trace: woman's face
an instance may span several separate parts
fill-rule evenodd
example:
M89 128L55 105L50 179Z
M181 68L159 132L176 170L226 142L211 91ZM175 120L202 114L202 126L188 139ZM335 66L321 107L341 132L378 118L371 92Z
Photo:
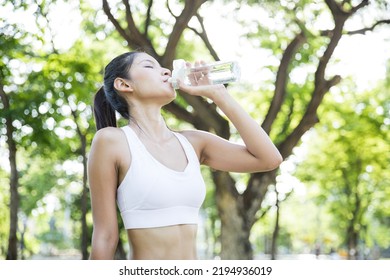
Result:
M171 84L167 81L171 76L171 72L169 69L163 68L160 65L154 58L147 54L143 53L139 53L135 58L132 65L130 69L131 84L133 88L133 92L134 96L145 99L169 99L169 102L173 100L176 96L176 94Z

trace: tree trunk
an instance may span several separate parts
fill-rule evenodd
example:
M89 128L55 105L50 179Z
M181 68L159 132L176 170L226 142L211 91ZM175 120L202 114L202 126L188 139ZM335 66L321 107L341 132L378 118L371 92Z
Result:
M87 223L86 216L88 212L89 207L88 203L89 201L87 181L88 180L87 175L87 151L86 153L87 146L87 142L85 133L83 133L80 126L79 127L77 112L72 110L72 115L74 119L76 126L77 133L79 137L80 141L80 154L82 158L83 169L82 188L81 198L80 205L82 213L81 214L81 224L82 228L81 237L81 247L82 259L85 260L89 259L88 246L90 242L90 236Z
M82 255L82 259L87 260L89 257L88 249L89 239L89 235L86 217L88 209L88 203L89 197L88 199L87 177L87 167L86 144L86 139L85 135L82 135L81 140L82 146L81 151L83 159L83 184L81 202L81 207L82 213L81 217L82 229L82 238L81 247Z
M276 170L270 172L253 174L248 184L247 190L243 194L239 194L236 189L234 180L230 177L229 173L223 172L214 172L213 177L216 187L216 201L221 221L221 259L233 259L250 260L254 258L253 251L250 241L250 236L251 228L259 218L258 211L267 191L269 185L275 183L276 174Z
M347 229L347 237L348 255L348 259L352 260L356 260L358 257L358 247L357 247L359 239L359 232L356 230L355 225L359 224L360 226L361 222L360 216L361 208L361 200L358 193L357 188L358 182L356 185L356 189L354 195L355 199L354 208L352 215L353 215L351 220L349 221L349 225Z
M8 137L7 141L9 148L9 159L11 167L10 193L10 229L9 234L8 245L7 260L17 260L18 256L17 247L18 241L17 237L18 219L19 199L18 186L18 182L19 178L18 173L16 159L17 150L16 149L16 145L12 138L12 125L8 126L8 121L7 124L7 133Z
M16 144L13 137L14 128L12 124L13 120L11 116L9 99L7 95L4 91L3 85L0 83L0 96L4 107L3 110L5 113L7 139L6 141L8 146L9 152L9 160L11 172L10 175L10 226L8 242L8 247L6 259L9 260L17 260L18 256L17 245L18 245L17 232L18 219L19 199L18 187L19 183L19 176L17 166L17 159L16 161L17 149Z
M271 252L271 258L272 260L276 260L277 250L277 241L279 233L279 228L280 230L279 223L280 211L279 196L277 191L275 187L276 197L276 205L275 205L277 209L276 212L276 216L274 229L272 237Z
M358 242L359 234L354 228L354 224L355 223L351 222L348 227L347 230L347 239L346 241L348 249L348 259L351 260L356 260L358 257L358 248L357 246Z
M221 253L220 257L223 259L237 259L246 260L253 259L253 251L249 240L250 230L243 208L242 199L235 188L235 183L228 173L224 172L213 172L214 181L216 182L216 201L221 221Z
M27 222L26 220L23 224L23 227L20 234L20 256L21 260L25 260L25 251L26 247L25 239L25 235L27 227L27 225L26 227Z

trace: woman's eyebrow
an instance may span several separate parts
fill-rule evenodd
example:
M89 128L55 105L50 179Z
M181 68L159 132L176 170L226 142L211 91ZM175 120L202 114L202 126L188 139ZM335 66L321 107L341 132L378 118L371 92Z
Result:
M148 59L144 59L142 60L137 64L140 64L144 62L149 62L155 65L156 63L152 60Z

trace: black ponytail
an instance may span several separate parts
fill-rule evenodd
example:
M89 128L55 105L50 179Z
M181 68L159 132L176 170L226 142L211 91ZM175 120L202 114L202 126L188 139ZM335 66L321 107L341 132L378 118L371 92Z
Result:
M101 87L97 93L96 94L94 100L94 106L93 108L94 112L94 116L96 124L96 129L98 130L102 128L110 126L115 127L116 127L116 120L115 111L107 100L106 95L104 91L104 87Z
M124 98L118 93L114 87L114 82L116 78L130 79L129 75L129 71L136 55L141 52L135 51L137 52L127 52L115 58L105 67L104 76L104 85L96 94L94 100L94 114L97 130L108 126L115 127L117 126L116 121L116 117L115 110L124 118L129 120L130 116L128 104Z

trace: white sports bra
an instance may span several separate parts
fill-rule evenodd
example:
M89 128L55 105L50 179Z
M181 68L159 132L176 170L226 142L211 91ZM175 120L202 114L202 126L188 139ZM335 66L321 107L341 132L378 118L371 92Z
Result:
M188 162L184 171L180 172L169 168L161 163L151 155L135 133L128 125L122 128L126 135L132 158L131 165L124 178L117 190L117 202L125 228L128 229L160 227L183 224L197 224L199 210L205 198L205 184L200 171L200 166L198 158L191 144L183 135L174 132L174 134L180 142L185 152Z

